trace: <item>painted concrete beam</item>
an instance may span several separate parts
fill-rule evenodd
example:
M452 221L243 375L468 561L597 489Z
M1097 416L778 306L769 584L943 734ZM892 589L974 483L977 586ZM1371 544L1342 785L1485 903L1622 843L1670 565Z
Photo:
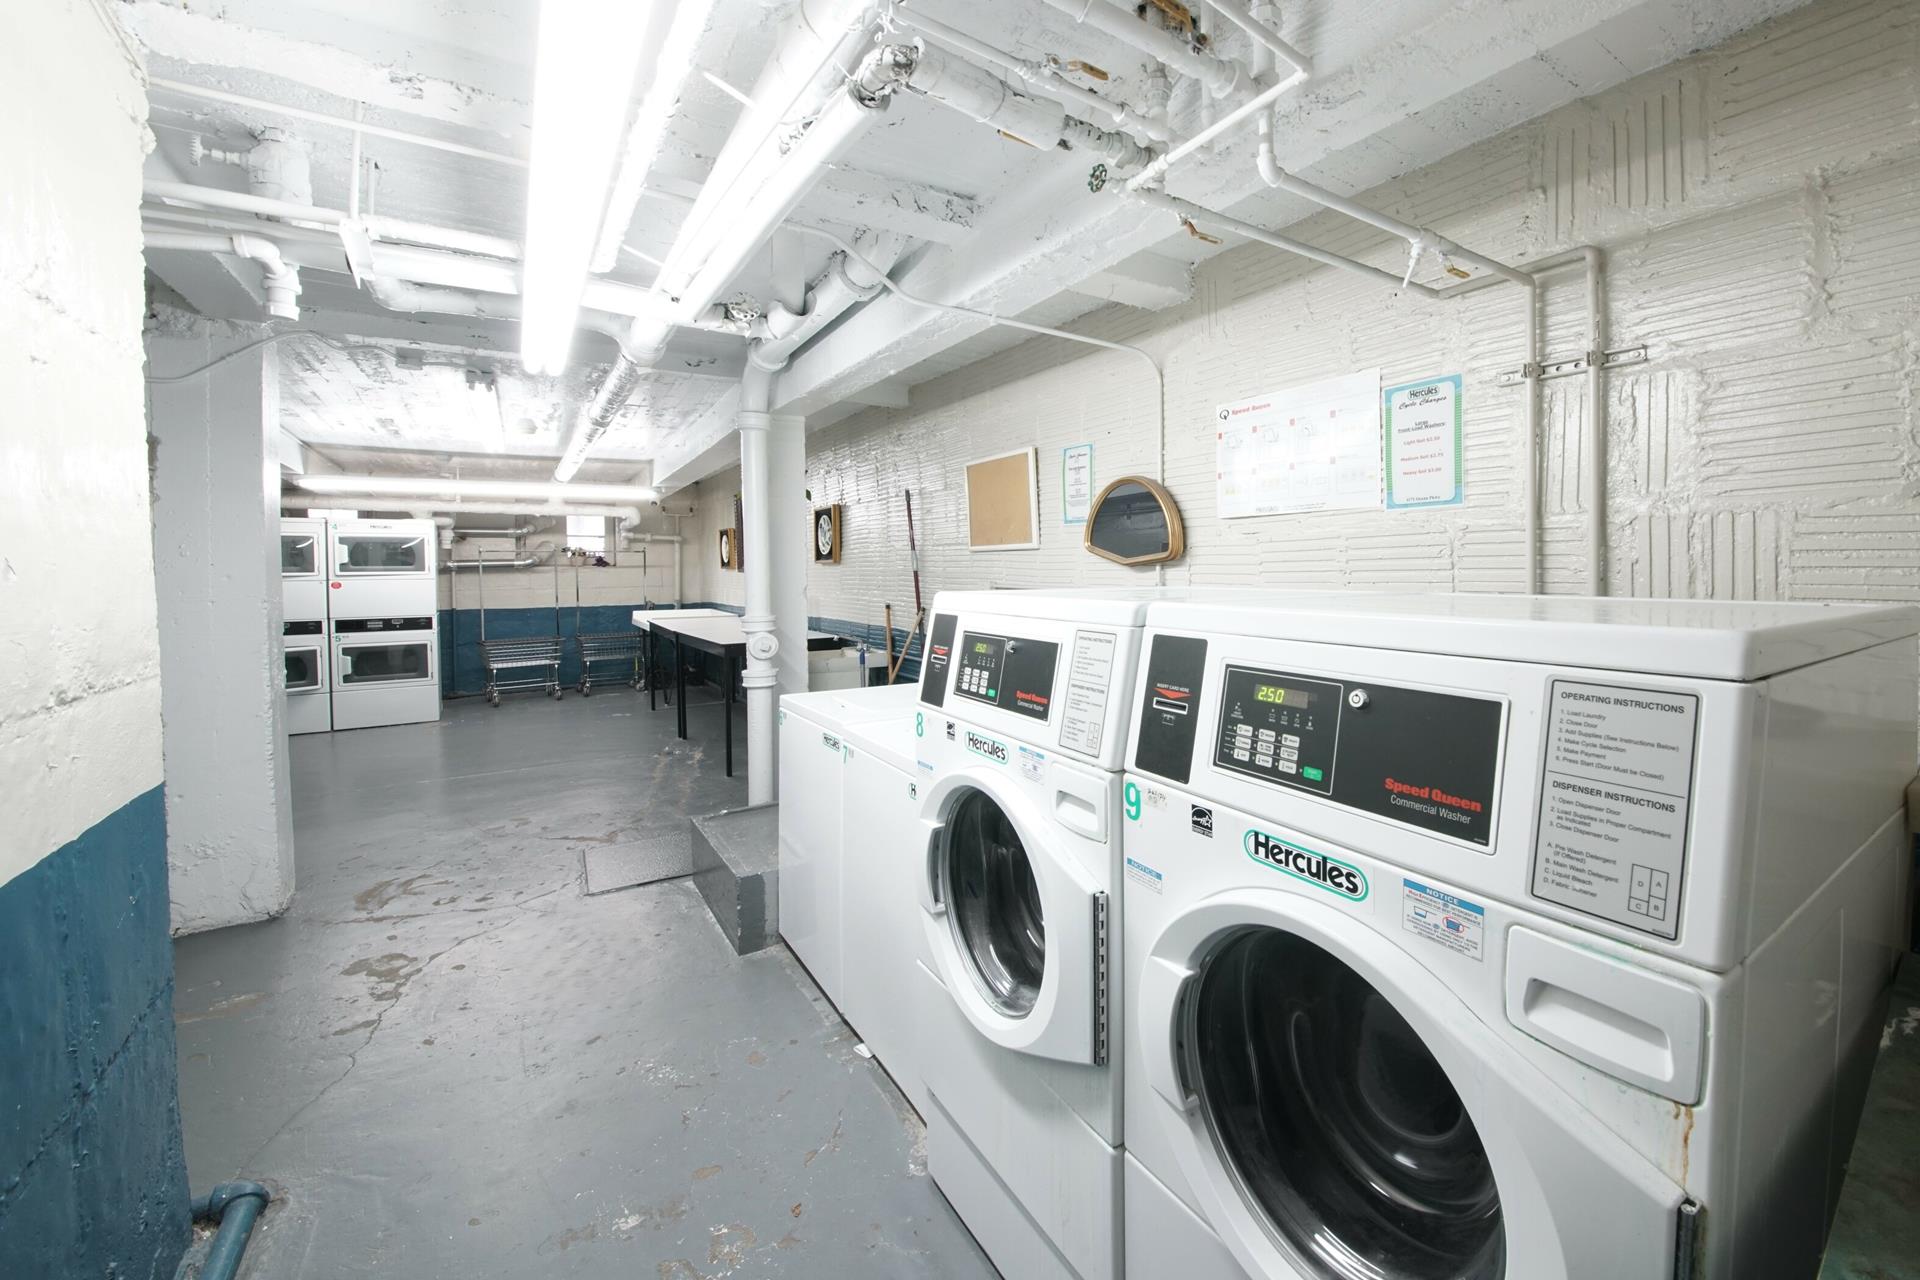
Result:
M1138 254L1071 286L1072 292L1101 300L1149 310L1159 310L1181 304L1192 298L1193 268L1186 263L1151 253Z
M1434 19L1325 72L1280 112L1281 164L1351 189L1365 188L1444 156L1564 104L1659 66L1797 6L1799 0L1771 0L1703 5L1680 0L1597 0L1576 6L1554 0L1459 0ZM1148 219L1113 196L1088 194L1082 167L1069 163L1047 177L1001 199L979 219L969 239L923 256L902 279L909 288L936 299L1016 315L1176 233L1165 219ZM867 304L798 356L781 381L792 412L811 414L839 402L873 381L900 375L981 331L981 321L918 307L891 296ZM1175 170L1174 193L1225 209L1266 190L1254 171L1251 136L1220 146L1211 160ZM1364 144L1390 129L1408 138L1418 132L1421 150ZM1360 161L1342 163L1348 151L1365 153Z
M821 221L874 229L898 231L918 240L941 244L957 244L971 235L980 210L977 200L938 187L842 168L828 174L803 202L796 216L801 221Z

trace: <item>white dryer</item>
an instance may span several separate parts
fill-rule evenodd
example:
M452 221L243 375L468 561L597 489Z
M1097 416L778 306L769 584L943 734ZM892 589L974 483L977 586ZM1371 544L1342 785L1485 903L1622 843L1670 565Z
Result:
M1002 1273L1020 1280L1113 1280L1121 1270L1121 1097L1117 1061L1120 1008L1110 958L1119 907L1120 762L1145 602L1078 593L944 593L936 598L926 651L918 748L924 857L917 880L925 943L918 977L919 1046L925 1074L929 1172Z
M328 557L325 569L329 600L328 612L334 617L367 618L414 615L434 611L437 606L436 563L436 527L431 520L356 520L335 522L329 526Z
M327 589L324 563L327 553L326 521L306 518L289 518L281 520L280 545L283 605L283 656L288 732L293 735L328 731L332 728L327 627Z
M1131 1275L1202 1280L1573 1280L1812 1277L1865 1088L1909 870L1901 796L1915 769L1916 614L1906 609L1503 597L1289 599L1266 607L1168 603L1149 612L1125 794L1126 1258Z
M434 721L439 720L440 708L436 618L431 612L407 616L332 618L332 728L340 730Z

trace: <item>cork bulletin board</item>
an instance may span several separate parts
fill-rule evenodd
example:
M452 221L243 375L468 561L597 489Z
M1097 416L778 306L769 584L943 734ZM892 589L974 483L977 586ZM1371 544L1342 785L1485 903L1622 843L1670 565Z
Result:
M965 478L969 548L974 551L995 551L1038 548L1039 544L1039 523L1037 473L1037 449L1029 448L972 462L965 466Z

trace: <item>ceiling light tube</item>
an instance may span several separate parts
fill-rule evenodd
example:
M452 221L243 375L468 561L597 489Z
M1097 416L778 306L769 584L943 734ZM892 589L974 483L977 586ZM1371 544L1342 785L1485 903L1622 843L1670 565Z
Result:
M694 53L713 13L715 0L678 0L658 58L656 72L627 133L624 150L591 265L595 273L613 270L647 178L694 61Z
M657 498L657 490L643 485L599 483L562 484L550 481L518 481L425 477L332 474L291 476L286 479L291 486L307 492L326 495L386 496L416 498L488 499L627 504L651 502Z
M630 100L635 78L649 34L658 26L659 6L644 0L541 0L535 71L532 152L528 184L523 291L522 364L530 374L559 374L566 366Z

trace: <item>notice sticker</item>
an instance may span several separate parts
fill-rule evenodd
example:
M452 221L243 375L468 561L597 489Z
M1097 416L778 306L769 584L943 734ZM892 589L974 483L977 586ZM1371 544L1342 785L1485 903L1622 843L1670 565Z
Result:
M1679 903L1685 867L1699 697L1691 693L1552 681L1531 890L1536 897L1669 940L1677 937Z
M1111 678L1117 638L1114 633L1103 631L1078 631L1075 636L1070 655L1064 713L1059 741L1061 747L1090 755L1097 755L1101 749L1107 696Z
M1476 961L1482 960L1486 910L1482 906L1410 879L1403 879L1402 926L1409 932Z
M1156 869L1132 857L1126 857L1125 862L1125 876L1127 881L1155 894L1163 893L1164 875Z

